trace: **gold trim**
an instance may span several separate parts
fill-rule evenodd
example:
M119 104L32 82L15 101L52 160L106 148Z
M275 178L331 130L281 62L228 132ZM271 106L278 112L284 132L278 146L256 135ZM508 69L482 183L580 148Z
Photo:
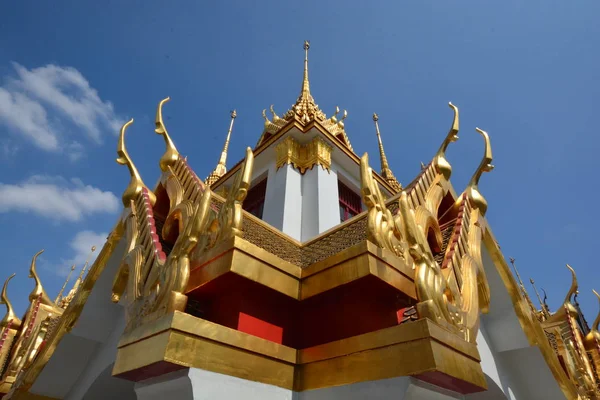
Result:
M359 156L346 146L346 144L332 134L318 121L312 121L304 126L295 119L290 121L285 125L274 135L266 141L255 148L253 152L255 157L267 149L275 142L292 129L296 128L302 133L306 133L315 128L322 134L337 148L343 152L353 161L360 166L360 160ZM215 190L222 184L228 180L239 168L243 160L241 160L210 187ZM375 179L384 189L390 193L397 193L382 176L374 171L373 175Z
M506 288L513 304L514 309L520 324L531 346L537 346L540 350L546 362L554 377L566 398L570 399L574 399L578 398L577 389L574 384L570 381L548 341L545 333L541 326L534 318L526 301L522 296L518 286L500 250L493 234L486 220L482 219L480 223L483 234L483 241Z
M306 144L301 144L292 137L289 136L275 146L276 156L276 168L278 169L287 164L291 164L303 174L309 169L312 169L315 165L319 165L325 170L330 171L331 165L331 153L333 148L329 145L319 136L314 137L312 141Z
M142 372L145 367L163 361L185 367L194 367L299 391L400 376L416 375L432 371L436 371L471 384L471 391L486 389L485 379L479 363L480 358L476 345L465 341L425 319L301 350L297 350L176 311L148 325L137 328L121 339L113 372L114 375L135 380L142 379L144 375L132 376L135 371ZM403 359L411 362L397 362Z

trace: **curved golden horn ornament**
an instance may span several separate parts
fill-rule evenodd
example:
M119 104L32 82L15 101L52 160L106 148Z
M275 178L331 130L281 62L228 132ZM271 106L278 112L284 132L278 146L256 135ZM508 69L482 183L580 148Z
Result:
M491 164L492 160L492 151L489 136L486 132L476 127L476 131L483 136L485 143L484 156L483 158L467 186L466 192L475 208L478 208L482 216L484 216L488 208L487 202L483 195L479 191L478 186L482 173L492 171L495 167Z
M6 313L0 323L0 328L6 327L11 320L11 327L18 327L21 323L20 319L15 315L14 310L11 303L8 298L7 293L7 287L9 282L16 274L14 273L8 277L4 283L0 297L0 304L6 306Z
M571 286L566 296L563 304L570 303L572 296L578 293L578 283L575 271L569 264L566 264L566 267L571 271L572 277L572 281Z
M29 297L29 301L31 302L35 301L37 297L41 295L41 303L46 305L55 306L54 302L51 300L45 291L36 270L36 264L38 256L44 252L43 248L33 256L30 267L29 274L29 278L33 278L35 282L34 290L30 293Z
M598 313L598 314L592 325L592 330L597 332L599 330L600 324L600 309ZM592 290L595 295L597 298L600 305L600 294L594 290Z
M448 105L454 112L453 122L449 131L446 137L442 143L439 149L434 158L434 163L441 174L448 180L449 180L452 172L452 168L449 162L447 161L445 153L449 144L458 140L459 122L459 112L457 107L450 102L449 101Z
M127 151L125 144L125 133L127 129L134 121L133 117L132 119L124 124L121 129L118 142L117 153L119 157L116 160L117 163L128 166L131 178L129 183L122 196L122 201L126 209L130 206L131 201L141 194L143 188L147 188L152 205L154 205L156 198L153 192L146 187L137 169L133 163Z
M160 168L163 172L167 171L169 166L173 166L178 159L179 158L179 154L172 140L169 135L165 125L163 121L162 110L163 105L167 102L170 101L170 97L166 97L166 98L160 101L158 105L156 114L155 123L155 133L163 136L166 145L166 149L165 153L161 157L159 163Z

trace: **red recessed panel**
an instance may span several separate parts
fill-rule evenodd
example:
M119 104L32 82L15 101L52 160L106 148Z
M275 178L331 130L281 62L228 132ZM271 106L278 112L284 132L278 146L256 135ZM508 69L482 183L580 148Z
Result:
M240 331L265 339L282 345L283 333L283 328L269 323L241 312L239 314L238 327L236 328Z

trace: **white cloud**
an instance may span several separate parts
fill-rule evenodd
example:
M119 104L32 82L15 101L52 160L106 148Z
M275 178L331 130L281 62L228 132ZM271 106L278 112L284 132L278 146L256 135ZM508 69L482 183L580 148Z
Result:
M99 213L116 213L119 208L119 201L113 193L88 185L84 185L78 178L68 181L64 178L37 175L20 184L0 184L0 212L28 212L52 219L57 220L79 221L83 216Z
M108 131L117 134L123 121L115 114L113 105L108 101L103 101L87 80L77 69L70 67L62 67L51 64L30 70L16 63L12 63L17 73L17 78L9 78L4 86L0 88L0 123L5 125L25 137L42 150L58 152L72 150L74 145L78 150L73 157L69 152L70 159L78 158L82 153L83 148L81 144L68 138L69 129L64 126L74 125L73 131L81 131L96 143L101 143L102 133Z
M69 258L61 258L59 262L55 264L42 260L41 266L45 269L50 270L60 276L66 277L73 265L76 267L71 279L73 283L77 275L81 270L86 261L89 261L88 268L92 266L108 236L108 233L101 233L85 230L77 233L69 244L73 255ZM94 245L96 251L92 252L91 250ZM67 291L71 288L68 286Z

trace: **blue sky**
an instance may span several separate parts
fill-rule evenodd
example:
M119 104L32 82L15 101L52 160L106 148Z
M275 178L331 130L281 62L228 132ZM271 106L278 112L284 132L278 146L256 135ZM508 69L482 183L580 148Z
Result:
M538 286L546 289L553 310L562 302L571 281L565 262L577 270L580 283L580 301L591 324L599 308L591 289L600 289L596 245L598 219L594 204L600 192L595 158L600 144L595 123L600 92L598 1L506 1L498 2L463 1L375 2L363 7L350 7L348 2L211 2L106 1L71 2L59 9L56 2L11 2L4 4L0 33L0 223L1 279L17 271L8 293L19 313L23 312L33 283L27 277L30 258L41 248L46 249L38 270L51 297L57 293L72 262L82 264L92 243L99 246L116 221L121 207L120 196L128 181L127 169L115 163L118 125L130 117L136 118L126 137L129 151L149 187L155 184L164 143L152 130L158 100L170 95L173 100L164 107L165 123L176 144L202 178L216 165L229 122L229 110L238 110L230 151L229 166L241 159L245 146L254 146L264 127L260 111L272 104L281 114L293 104L300 90L304 39L311 39L310 74L312 95L328 115L338 106L349 111L345 126L357 153L370 152L372 165L378 169L372 113L377 111L387 155L395 175L406 185L419 171L419 162L429 162L450 126L452 114L446 102L457 104L461 113L460 140L448 149L456 191L461 191L481 159L483 140L475 132L476 125L490 133L496 170L483 176L480 187L489 202L488 218L506 257L515 257L523 277L534 277Z

